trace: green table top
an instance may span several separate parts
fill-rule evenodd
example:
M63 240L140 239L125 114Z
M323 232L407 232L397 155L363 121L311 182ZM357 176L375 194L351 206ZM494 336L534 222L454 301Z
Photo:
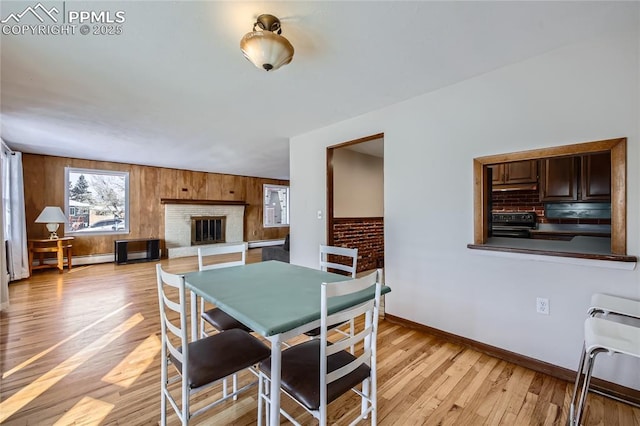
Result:
M351 279L341 275L276 261L267 261L232 267L193 272L185 274L186 287L204 299L216 305L230 315L264 336L273 336L320 319L320 308L321 286L322 282L336 282ZM373 286L352 296L336 298L329 306L330 313L355 305L372 297L374 290ZM383 285L382 294L391 291L389 287Z

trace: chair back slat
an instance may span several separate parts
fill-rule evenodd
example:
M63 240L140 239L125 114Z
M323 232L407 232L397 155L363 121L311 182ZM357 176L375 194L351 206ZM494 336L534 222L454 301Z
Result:
M171 274L161 269L161 267L158 263L157 267L158 275L158 279L163 281L162 282L166 285L179 289L183 282L183 278L181 275Z
M367 363L367 365L371 355L371 349L365 351L356 359L340 368L333 371L327 374L327 384L331 383L352 372L357 369L361 365Z
M166 325L169 332L170 332L175 336L179 338L183 337L182 336L182 330L171 322L170 321L166 321Z
M175 302L171 300L163 293L162 295L164 304L166 308L174 312L180 313L180 304Z
M226 245L217 245L206 247L202 247L198 248L198 263L200 271L235 266L244 265L246 262L246 256L247 244L243 242L239 243ZM218 256L226 254L233 254L235 253L240 254L240 260L229 261L209 264L204 264L205 258L212 256Z
M351 337L345 337L329 346L327 346L327 356L337 353L350 347L363 340L370 335L371 335L373 330L372 327L366 327L365 329Z
M369 301L358 305L335 313L327 317L327 326L333 326L334 324L338 324L343 323L351 319L359 316L365 313L373 307L373 301Z
M168 339L166 342L167 348L170 354L177 359L180 363L184 363L184 360L182 352L177 349Z
M358 248L348 248L324 245L320 245L320 255L319 264L321 270L326 271L330 269L343 271L349 273L353 279L356 275L358 252ZM334 262L330 257L331 255L336 256L340 256L350 258L350 264L345 264Z

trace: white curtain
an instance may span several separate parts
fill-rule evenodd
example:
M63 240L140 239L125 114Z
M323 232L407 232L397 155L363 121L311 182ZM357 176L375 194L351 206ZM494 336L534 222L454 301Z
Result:
M4 145L1 150L0 173L2 184L0 187L0 199L2 202L0 205L2 208L0 216L0 235L3 236L0 247L0 311L8 309L9 303L9 297L8 286L9 278L7 260L5 246L5 230L4 221L5 211L4 207L5 201L4 193L5 184L8 179L8 159L7 161Z
M7 161L2 163L8 164L8 172L3 170L3 186L4 240L8 240L8 268L10 276L10 280L17 280L29 277L27 243L25 209L23 176L22 161L22 153L18 152L6 152L6 157ZM7 151L6 146L3 146L3 154Z

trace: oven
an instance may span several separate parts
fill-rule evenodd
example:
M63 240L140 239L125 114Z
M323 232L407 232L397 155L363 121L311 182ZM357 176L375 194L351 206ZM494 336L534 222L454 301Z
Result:
M491 236L496 237L526 238L530 238L530 231L537 228L537 218L535 212L501 212L499 213L492 213L491 228Z

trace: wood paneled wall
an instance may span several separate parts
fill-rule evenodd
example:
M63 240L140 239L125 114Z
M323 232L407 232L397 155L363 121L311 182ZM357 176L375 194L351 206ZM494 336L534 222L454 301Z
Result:
M262 188L264 183L283 185L288 185L290 181L154 167L99 161L29 154L24 153L23 158L23 168L25 192L25 204L28 238L44 238L47 234L45 226L33 222L45 206L52 205L64 207L65 167L83 168L122 171L129 172L130 185L129 204L130 234L90 236L76 236L74 243L74 255L83 256L99 254L113 253L113 243L114 239L152 237L164 239L164 205L160 203L161 198L179 199L244 201L248 204L245 211L245 241L251 241L284 238L289 231L289 227L275 228L263 228L262 223ZM64 235L62 227L57 234Z

